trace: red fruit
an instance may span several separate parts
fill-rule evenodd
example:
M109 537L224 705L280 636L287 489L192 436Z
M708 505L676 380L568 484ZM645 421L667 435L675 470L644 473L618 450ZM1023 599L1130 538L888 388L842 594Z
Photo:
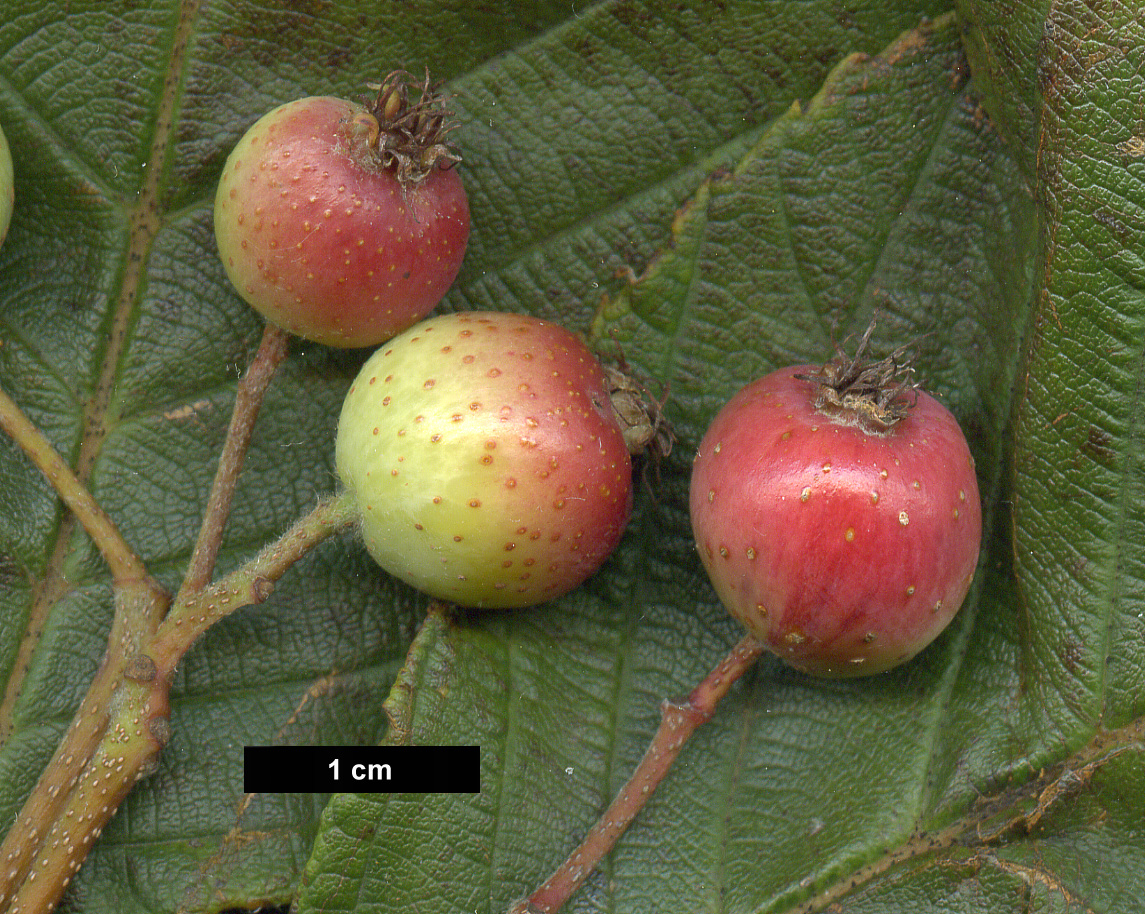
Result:
M631 461L612 406L602 368L584 344L558 325L515 314L475 313L433 317L390 341L365 363L345 400L337 432L336 465L342 482L357 504L362 535L369 552L385 570L435 597L468 606L515 607L537 604L567 592L593 574L618 544L631 510Z
M458 160L444 143L444 114L428 81L417 104L410 104L405 83L396 75L384 84L371 108L332 97L308 97L279 106L255 123L237 145L226 163L216 195L214 217L217 243L226 271L240 294L268 320L299 336L334 347L373 346L417 322L436 306L455 279L466 249L469 229L468 200L453 164Z
M964 601L975 570L981 537L981 514L973 460L955 418L929 394L894 385L885 362L864 373L857 361L781 369L752 383L731 399L708 429L695 459L690 497L692 524L699 553L722 602L756 637L795 668L818 675L841 677L882 672L914 656L945 628Z

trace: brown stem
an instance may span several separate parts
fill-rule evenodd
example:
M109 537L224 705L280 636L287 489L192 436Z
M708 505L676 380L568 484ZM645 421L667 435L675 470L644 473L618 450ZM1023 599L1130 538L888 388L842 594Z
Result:
M448 630L450 605L434 600L429 606L427 615L408 649L405 662L381 708L389 721L389 728L381 744L388 746L408 745L412 732L412 719L415 693L424 673L422 668L430 647Z
M210 587L188 597L185 602L175 604L159 629L148 650L161 678L167 678L194 641L211 626L237 609L265 601L273 590L274 584L291 566L324 540L356 521L358 514L353 498L344 494L320 502L310 513L298 521L276 541L264 548L259 555Z
M112 702L114 708L98 746L81 772L62 794L60 809L40 842L41 850L10 898L7 914L43 914L52 910L105 826L139 778L152 771L169 736L168 684L164 681L138 682L126 680L116 692Z
M127 544L114 523L43 434L27 417L13 400L0 389L0 427L20 446L31 461L49 481L61 499L81 524L108 564L115 581L143 580L149 576L142 561Z
M160 624L168 600L140 584L116 592L146 603L148 608L128 607L119 599L108 653L71 727L0 849L0 913L47 911L46 899L59 897L96 837L137 780L157 756L166 738L170 673L201 632L237 608L264 601L285 571L316 545L356 520L357 511L352 499L345 495L325 500L256 557L183 605L173 607ZM129 621L142 618L147 622L140 628Z
M156 759L167 736L169 678L158 676L158 668L147 652L170 602L170 596L148 573L141 559L131 550L111 520L48 441L8 396L0 389L0 427L12 437L47 478L105 558L112 572L116 603L107 652L74 719L0 847L0 912L43 912L54 905L107 821L138 779ZM257 356L239 384L235 409L183 592L202 595L213 570L240 469L267 386L286 353L286 334L277 328L267 328ZM233 575L236 599L254 603L265 597L264 577L257 576L244 594L242 568ZM302 554L296 544L279 552L283 557ZM268 575L278 577L286 570L269 562Z
M197 541L176 603L181 604L206 587L212 577L237 482L268 385L287 353L289 337L285 330L267 322L258 352L239 382L230 423Z
M718 703L763 652L765 646L751 636L745 636L691 693L685 703L665 701L661 707L663 719L644 756L629 780L583 841L551 876L528 897L517 902L509 909L509 914L552 914L566 902L584 878L596 868L646 803L665 776L687 740L700 725L711 719Z
M116 592L116 610L106 654L81 705L68 730L0 846L0 912L10 911L14 895L27 878L34 864L38 867L54 854L46 842L54 824L60 821L73 790L106 734L113 697L121 686L131 658L136 656L155 629L167 606L169 595L149 579L119 586Z
M109 704L121 680L129 658L153 632L171 597L152 577L106 513L71 468L10 397L0 390L0 426L20 447L51 484L59 496L85 530L111 569L116 598L115 611L108 649L81 706L0 847L0 911L8 911L15 889L27 879L34 879L33 863L44 848L47 834L62 813L71 790L95 752L106 730Z

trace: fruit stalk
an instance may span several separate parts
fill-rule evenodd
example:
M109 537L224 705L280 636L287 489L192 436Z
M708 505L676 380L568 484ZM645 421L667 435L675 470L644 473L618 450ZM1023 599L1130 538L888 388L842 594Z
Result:
M413 730L414 695L424 675L423 666L431 646L446 634L450 624L449 615L452 609L449 604L435 600L430 603L426 616L408 649L405 662L381 708L388 721L389 727L380 745L389 746L409 745Z
M290 567L321 542L355 522L358 515L353 500L347 495L321 500L310 513L299 520L276 541L266 547L256 557L214 584L172 607L146 651L160 679L167 679L193 642L210 627L237 609L263 602L272 594L274 585Z
M719 702L742 675L750 668L765 649L762 643L749 635L744 637L714 669L693 690L685 702L666 701L661 705L662 720L644 756L631 777L583 841L551 876L527 898L517 902L509 910L509 914L550 914L560 909L584 879L612 849L616 842L643 807L668 772L683 746L699 726L711 719Z
M289 339L287 333L272 323L267 323L258 352L239 382L230 423L199 534L176 604L181 605L205 588L211 579L221 544L224 526L228 518L237 481L268 386L278 367L286 357Z
M108 719L108 705L120 683L129 653L153 632L171 597L152 577L107 514L43 434L4 391L0 389L0 426L22 449L33 464L44 474L68 509L74 514L106 561L112 574L116 608L107 653L72 723L0 847L0 913L7 910L12 891L22 882L52 823L58 818L69 794L103 737Z

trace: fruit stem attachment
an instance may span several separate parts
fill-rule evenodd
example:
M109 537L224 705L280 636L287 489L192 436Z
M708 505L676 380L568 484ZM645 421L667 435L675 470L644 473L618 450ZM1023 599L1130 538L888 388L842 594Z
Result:
M319 543L356 521L358 514L354 499L344 495L324 500L260 554L212 586L193 593L162 619L168 597L141 580L116 586L116 611L107 654L70 728L0 848L0 914L49 909L63 891L94 841L136 781L152 771L169 736L169 690L173 669L200 634L234 610L264 601L285 571Z
M906 417L916 401L917 384L913 380L913 344L903 345L881 359L873 361L866 359L868 344L878 322L875 314L860 340L854 356L848 356L842 344L835 343L836 355L813 374L799 374L794 377L816 384L815 409L842 424L858 426L870 435L885 435L897 423Z
M508 914L552 914L564 904L589 873L596 868L646 803L665 776L686 742L700 725L711 719L720 700L725 697L731 687L754 663L765 649L761 642L749 635L744 637L712 671L693 690L685 702L664 701L661 706L662 719L658 729L637 768L603 815L591 829L584 840L549 878L529 896L511 905Z
M378 89L376 97L363 104L377 122L377 131L369 129L369 144L379 158L382 167L394 171L403 189L407 190L426 180L436 168L448 169L462 160L459 154L445 139L456 126L447 120L454 113L443 106L444 99L440 92L441 82L432 82L427 68L423 83L417 88L417 100L411 100L412 78L405 70L392 71L380 85L369 87Z

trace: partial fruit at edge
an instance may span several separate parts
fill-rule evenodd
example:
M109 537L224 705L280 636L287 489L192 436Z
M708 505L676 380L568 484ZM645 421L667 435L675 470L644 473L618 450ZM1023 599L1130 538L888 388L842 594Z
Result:
M0 129L0 245L4 241L9 227L14 204L14 175L13 164L9 147L2 129Z

